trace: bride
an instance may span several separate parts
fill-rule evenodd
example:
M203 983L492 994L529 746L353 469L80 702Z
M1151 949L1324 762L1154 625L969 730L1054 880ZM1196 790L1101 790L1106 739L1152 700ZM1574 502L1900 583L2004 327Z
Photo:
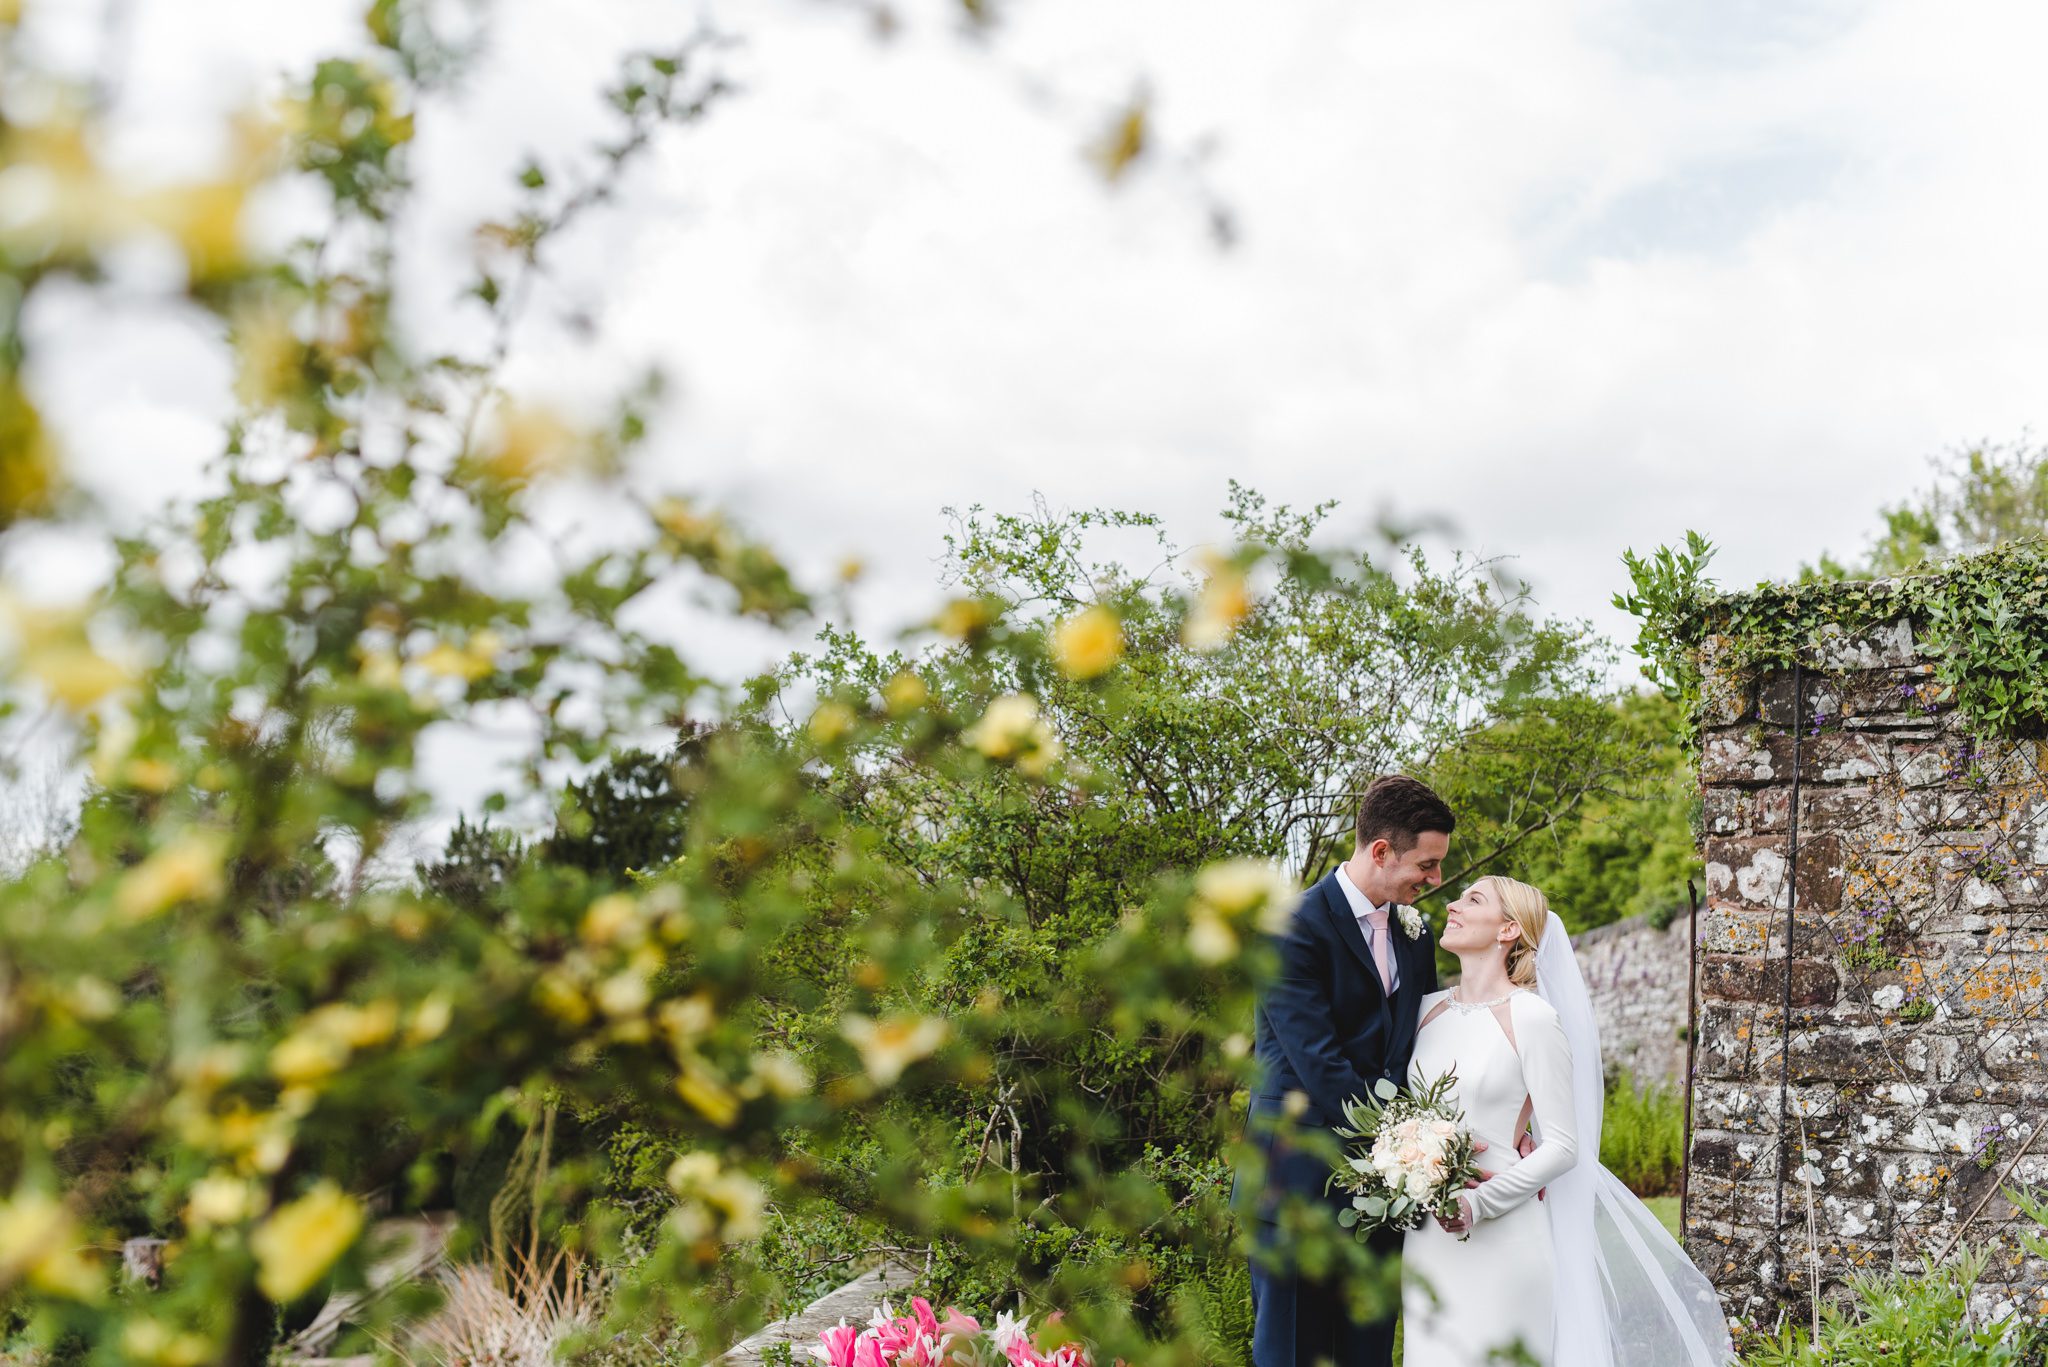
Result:
M1451 1097L1484 1147L1477 1160L1487 1176L1461 1198L1461 1218L1409 1232L1403 1251L1404 1367L1478 1367L1490 1361L1533 1361L1545 1367L1723 1367L1735 1358L1717 1296L1652 1213L1597 1162L1604 1083L1594 1014L1567 935L1539 889L1492 875L1475 881L1449 908L1440 943L1459 957L1462 973L1458 988L1425 996L1409 1080L1415 1088L1455 1071ZM1517 1160L1516 1141L1533 1121L1534 1147ZM1474 1297L1483 1297L1484 1314L1473 1313Z

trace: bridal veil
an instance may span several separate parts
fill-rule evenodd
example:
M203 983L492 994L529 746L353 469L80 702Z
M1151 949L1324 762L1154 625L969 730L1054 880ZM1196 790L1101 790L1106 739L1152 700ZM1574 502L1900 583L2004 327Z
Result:
M1717 1294L1650 1210L1598 1161L1604 1091L1598 1032L1591 1001L1566 931L1553 910L1537 949L1538 994L1558 1012L1571 1051L1579 1161L1547 1188L1555 1262L1556 1338L1551 1360L1563 1367L1723 1367L1736 1359Z

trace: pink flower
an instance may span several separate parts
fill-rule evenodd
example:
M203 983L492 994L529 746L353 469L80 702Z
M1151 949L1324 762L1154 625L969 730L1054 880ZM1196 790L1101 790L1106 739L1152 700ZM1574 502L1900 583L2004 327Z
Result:
M890 1367L884 1357L881 1344L871 1333L864 1333L856 1340L851 1367Z
M949 1305L944 1321L939 1325L940 1330L947 1334L972 1336L981 1333L981 1327L977 1319Z
M936 1338L940 1332L940 1327L929 1302L921 1297L913 1297L911 1303L913 1314L920 1329L927 1337Z
M1008 1362L1014 1367L1053 1367L1049 1362L1038 1354L1025 1336L1019 1335L1010 1341L1006 1354Z
M842 1321L838 1326L824 1330L820 1333L821 1348L812 1348L812 1354L829 1367L853 1367L855 1344L859 1332Z

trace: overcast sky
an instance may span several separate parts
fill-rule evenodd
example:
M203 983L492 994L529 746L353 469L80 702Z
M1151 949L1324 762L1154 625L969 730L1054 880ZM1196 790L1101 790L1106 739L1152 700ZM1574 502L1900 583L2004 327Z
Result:
M727 60L746 88L701 125L667 135L620 202L561 256L509 378L517 388L574 403L659 360L681 386L647 461L651 482L709 493L816 570L857 554L873 567L862 611L881 621L928 603L944 505L1118 505L1162 513L1185 542L1210 538L1232 477L1292 503L1341 498L1340 526L1363 530L1382 506L1451 519L1460 546L1514 559L1544 607L1630 640L1618 555L1701 530L1718 542L1723 583L1786 575L1824 549L1859 550L1884 504L1926 483L1928 457L1977 438L2021 438L2037 418L2048 310L2048 185L2037 173L2048 7L2012 0L1959 7L1925 0L1511 0L1013 0L987 40L966 39L950 2L898 0L899 34L880 43L856 5L820 0L525 3L497 5L491 51L453 106L421 120L422 175L433 191L415 220L417 334L455 326L448 261L527 155L563 167L606 126L596 91L626 49L670 45L703 18L743 41ZM209 339L175 316L48 309L39 390L88 480L138 511L193 486L227 404L226 365ZM130 156L159 169L214 154L211 121L318 57L359 43L354 0L132 0L124 61ZM1110 189L1080 153L1087 138L1142 81L1163 151ZM98 60L93 4L44 0L30 31L80 64ZM1240 238L1220 251L1207 229L1206 195L1230 206ZM591 346L554 324L573 309L595 314L604 340Z

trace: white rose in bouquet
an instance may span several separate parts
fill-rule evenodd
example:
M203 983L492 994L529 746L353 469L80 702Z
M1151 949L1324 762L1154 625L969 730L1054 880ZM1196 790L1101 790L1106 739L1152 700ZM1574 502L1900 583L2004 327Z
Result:
M1415 1229L1432 1213L1451 1219L1457 1215L1459 1198L1468 1180L1478 1176L1471 1135L1458 1108L1447 1097L1454 1075L1448 1074L1416 1093L1403 1093L1386 1080L1376 1084L1373 1102L1350 1101L1344 1108L1349 1127L1337 1127L1336 1133L1348 1142L1344 1157L1329 1181L1352 1195L1352 1209L1340 1212L1340 1220L1362 1240L1380 1228Z

